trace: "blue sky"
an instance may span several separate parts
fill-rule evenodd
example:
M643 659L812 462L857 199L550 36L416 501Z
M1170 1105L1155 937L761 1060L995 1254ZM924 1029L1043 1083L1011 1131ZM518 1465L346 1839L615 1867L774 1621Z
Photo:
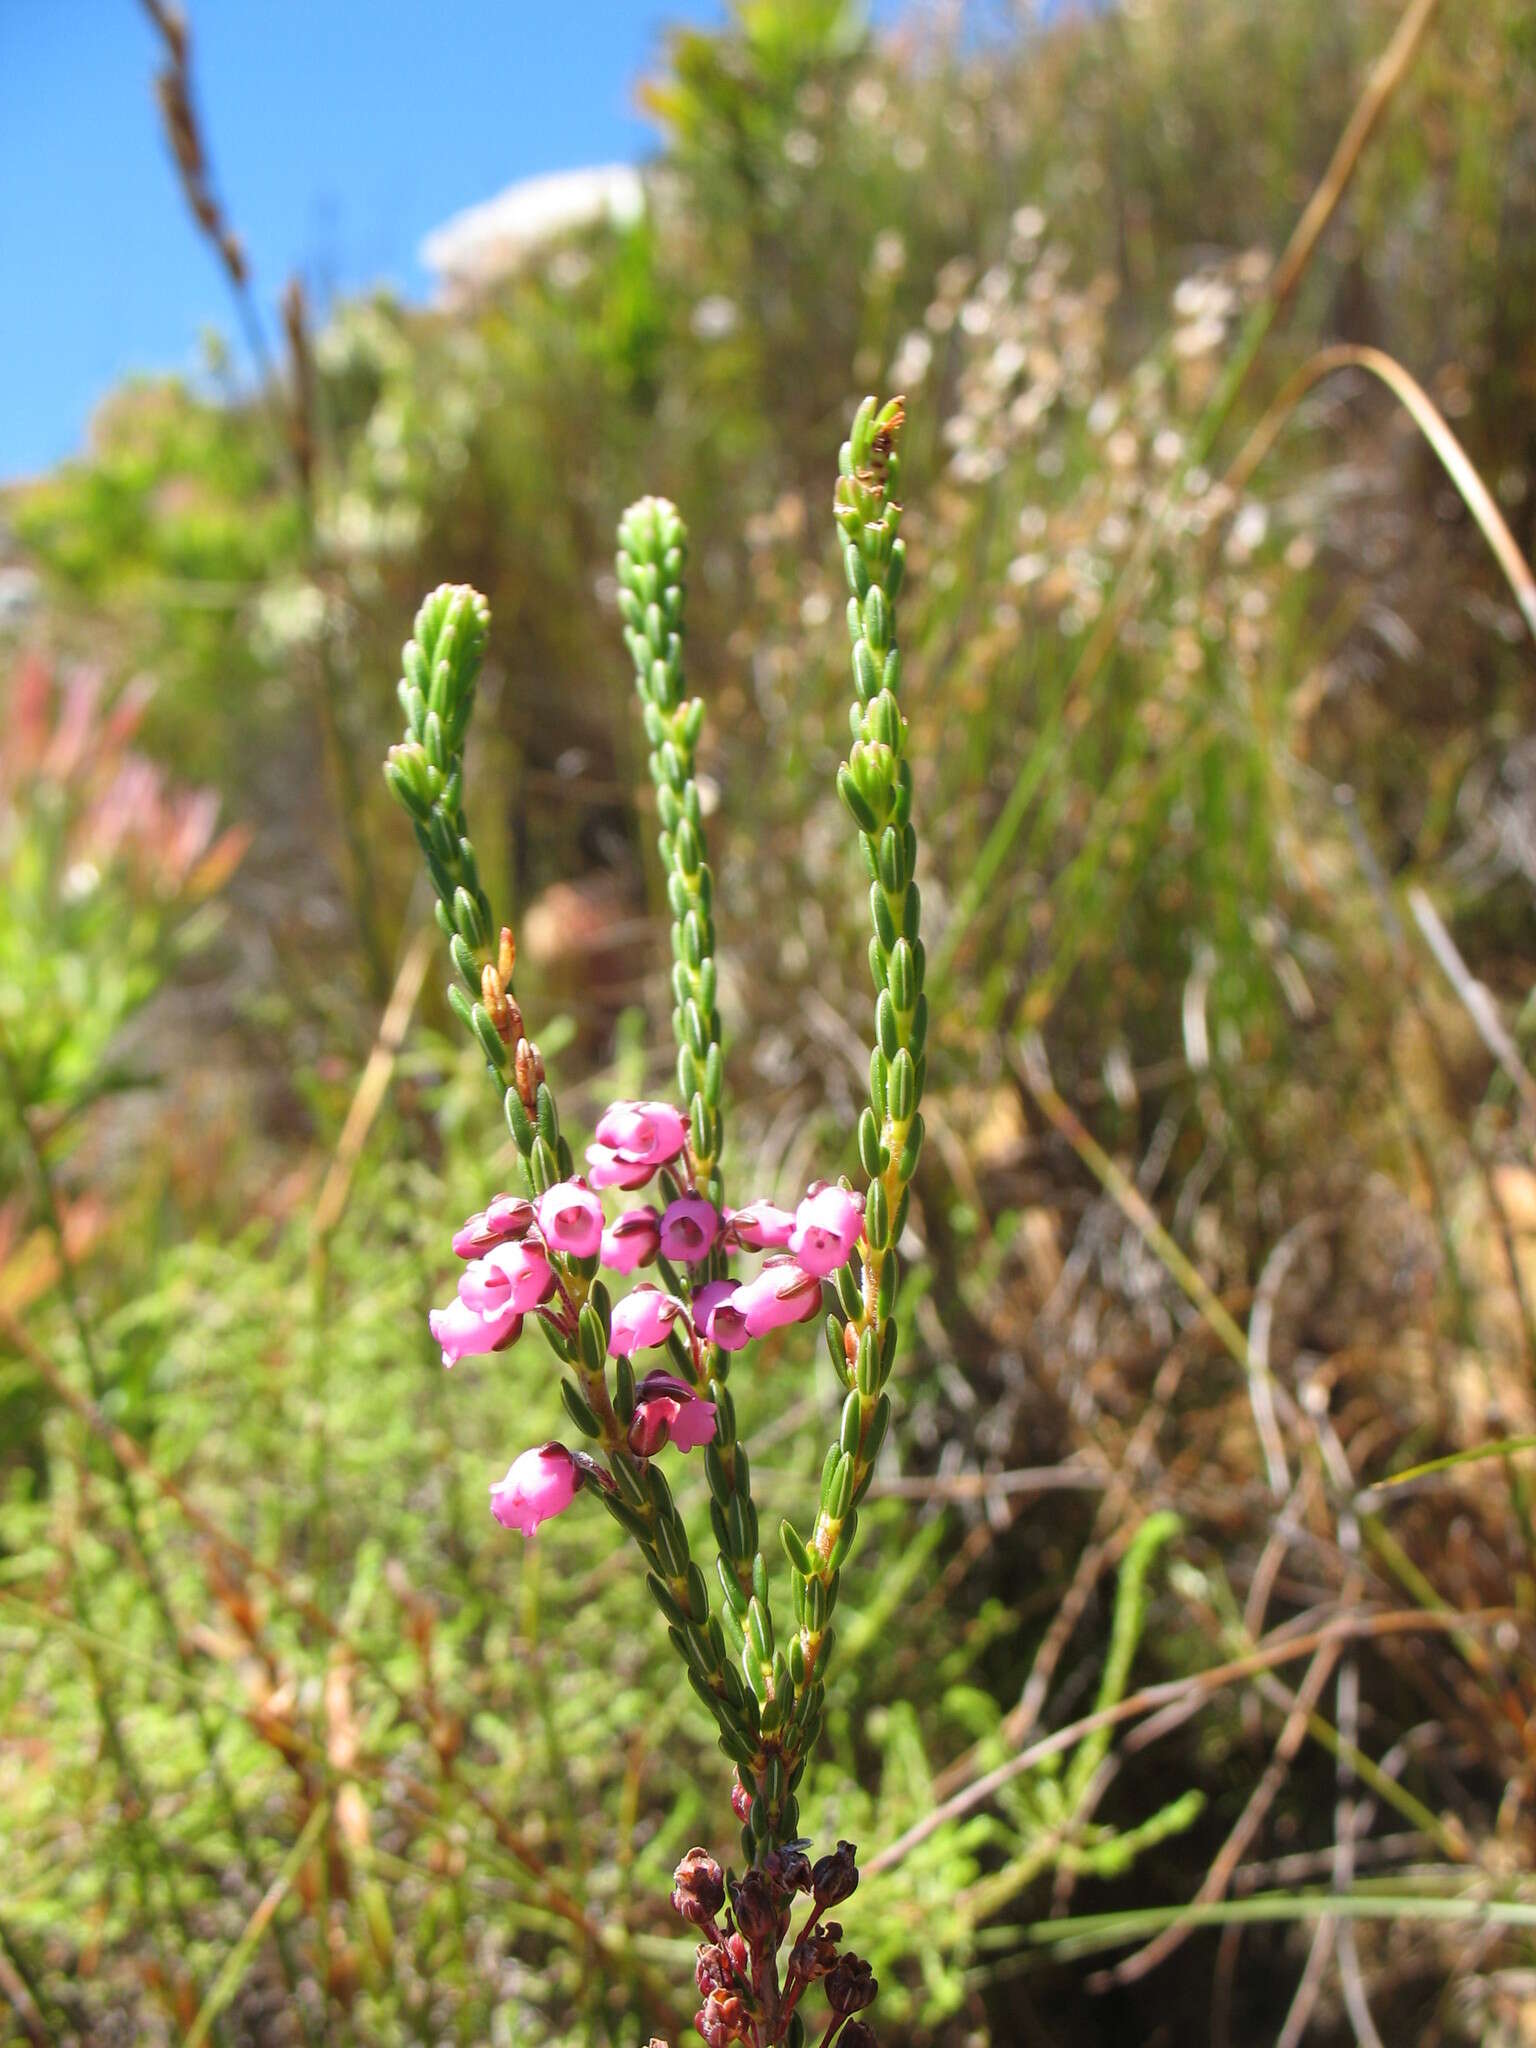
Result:
M186 0L193 32L194 81L222 197L252 256L257 285L268 308L295 268L321 293L387 280L411 294L425 287L415 253L425 231L525 174L646 155L655 138L634 102L634 81L655 57L667 21L719 22L725 0L205 0ZM151 91L160 45L137 0L0 0L0 479L33 472L81 447L93 403L131 368L194 368L205 327L233 328L227 290L181 201Z

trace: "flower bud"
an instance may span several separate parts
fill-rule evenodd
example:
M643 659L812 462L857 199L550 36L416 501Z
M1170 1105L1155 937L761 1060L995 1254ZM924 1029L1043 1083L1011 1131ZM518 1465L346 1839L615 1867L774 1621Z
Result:
M836 1850L818 1859L813 1868L812 1887L815 1903L822 1908L838 1905L852 1895L858 1883L855 1846L844 1840L839 1840Z
M742 2000L733 1992L717 1990L709 1993L702 2010L695 2016L695 2026L708 2048L729 2048L729 2044L747 2039L751 2021Z
M840 1923L827 1921L804 1933L791 1949L789 1958L791 1970L807 1983L820 1980L830 1972L838 1960L838 1947L842 1934Z
M777 1933L779 1912L767 1880L761 1871L749 1870L731 1889L731 1902L739 1930L744 1939L755 1948L774 1940Z
M676 1867L671 1901L674 1911L692 1924L702 1927L713 1921L724 1904L725 1888L720 1867L701 1846L695 1846L688 1851Z
M728 1955L723 1945L703 1944L696 1951L695 1980L701 1997L707 1997L711 1991L727 1988L732 1981Z
M813 1880L810 1861L803 1850L792 1844L775 1849L764 1859L763 1870L768 1882L776 1891L791 1895L798 1892L810 1892Z
M825 1993L830 2010L841 2015L856 2013L872 2004L877 1994L878 1984L867 1961L851 1953L843 1953L825 1980Z

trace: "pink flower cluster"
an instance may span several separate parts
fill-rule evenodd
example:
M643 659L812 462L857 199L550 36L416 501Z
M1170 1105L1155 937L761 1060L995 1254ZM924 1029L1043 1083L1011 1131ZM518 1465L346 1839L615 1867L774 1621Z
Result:
M533 1202L501 1194L454 1234L454 1250L467 1262L454 1300L428 1319L446 1364L511 1346L529 1313L543 1314L563 1330L574 1330L574 1308L560 1276L560 1260L596 1260L611 1273L629 1275L661 1258L674 1268L719 1267L733 1251L768 1253L756 1275L743 1279L701 1277L687 1300L649 1281L641 1281L611 1311L609 1354L626 1358L681 1337L702 1380L705 1344L733 1352L778 1327L809 1319L821 1308L822 1281L850 1258L863 1230L863 1198L837 1184L815 1183L793 1213L765 1201L722 1211L691 1186L661 1207L627 1207L609 1221L600 1190L635 1191L674 1161L678 1181L688 1181L687 1123L666 1103L623 1101L605 1111L586 1156L587 1173L556 1184ZM640 1384L628 1439L634 1454L648 1458L669 1443L682 1452L713 1439L715 1406L671 1374L653 1371ZM585 1469L556 1444L523 1453L491 1494L496 1519L528 1532L570 1504Z

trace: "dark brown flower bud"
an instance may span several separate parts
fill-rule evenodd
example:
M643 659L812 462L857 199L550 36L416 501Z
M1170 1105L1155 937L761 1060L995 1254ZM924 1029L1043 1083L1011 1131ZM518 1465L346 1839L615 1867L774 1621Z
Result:
M696 1846L688 1851L675 1870L671 1903L677 1913L692 1924L702 1926L712 1921L724 1903L725 1891L720 1867L702 1847Z
M838 2038L838 2048L878 2048L877 2039L873 2030L866 2022L860 2019L854 2019L847 2024Z
M709 2048L728 2048L728 2044L745 2039L749 2030L750 2022L746 2007L738 1996L731 1992L711 1991L703 2007L695 2016L695 2027Z
M825 1990L828 2003L833 2012L843 2015L855 2013L873 2003L879 1987L869 1965L864 1959L846 1952L840 1957L826 1979Z
M812 1873L812 1889L816 1904L823 1907L837 1905L849 1897L857 1887L858 1875L855 1845L840 1839L835 1851L817 1860Z
M740 1934L754 1947L774 1939L778 1929L778 1908L767 1880L760 1871L750 1870L732 1887L731 1900Z
M810 1891L812 1884L811 1865L803 1850L792 1845L774 1849L764 1861L763 1871L771 1887L783 1895Z
M790 1951L790 1966L792 1971L807 1983L819 1980L831 1971L838 1959L838 1946L843 1930L838 1922L828 1921L802 1935Z

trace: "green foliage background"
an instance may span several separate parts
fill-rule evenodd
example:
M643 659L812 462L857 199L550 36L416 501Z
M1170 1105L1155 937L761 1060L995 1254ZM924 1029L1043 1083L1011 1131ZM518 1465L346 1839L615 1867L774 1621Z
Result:
M830 503L836 448L864 388L907 392L905 647L935 1018L902 1410L884 1470L921 1483L872 1502L849 1590L829 1737L802 1804L818 1839L895 1844L963 1780L1015 1754L1032 1669L1040 1729L1229 1658L1266 1622L1416 1606L1531 1611L1531 1521L1519 1462L1487 1463L1360 1523L1305 1392L1319 1389L1354 1482L1534 1426L1530 1111L1421 943L1409 895L1426 890L1525 1056L1536 1028L1531 640L1474 527L1423 444L1361 379L1320 386L1234 502L1218 480L1287 374L1330 340L1385 349L1440 403L1528 554L1536 534L1536 39L1519 0L1442 10L1209 460L1184 472L1221 371L1398 15L1380 0L1147 0L1030 29L1003 10L873 40L841 0L741 0L726 30L673 34L646 89L661 136L640 222L574 233L449 310L338 304L314 337L318 466L306 501L270 408L167 382L116 393L84 459L7 495L4 547L38 592L9 648L157 685L138 745L252 836L213 910L126 867L69 910L65 829L43 786L0 807L0 1018L10 1052L0 1211L0 1942L14 2038L173 2039L378 2041L615 2042L689 2038L688 1953L664 1902L677 1855L733 1839L723 1765L602 1517L574 1514L515 1550L484 1513L486 1481L563 1415L531 1351L440 1372L424 1315L448 1285L447 1231L508 1178L510 1153L440 997L437 963L358 1153L343 1124L425 905L376 765L395 730L398 651L421 590L449 578L486 591L494 625L469 773L481 867L522 937L518 988L576 1127L616 1091L666 1091L665 913L609 562L616 514L644 489L673 497L691 525L690 682L706 699L735 1186L789 1197L812 1172L850 1168L867 998L861 877L833 792L847 682ZM885 2041L1201 2039L1225 1999L1230 2040L1271 2039L1303 1968L1307 1926L1212 1934L1136 1987L1102 1990L1045 1916L1186 1901L1262 1779L1295 1695L1225 1690L1150 1750L1088 1738L935 1827L865 1885L844 1918L879 1973ZM1363 1647L1357 1741L1414 1803L1380 1824L1412 1838L1371 1884L1526 1899L1532 1642L1524 1621ZM1384 2039L1513 2041L1528 1942L1404 1911L1351 1946ZM806 1508L838 1390L793 1331L740 1391L766 1514ZM1274 1499L1245 1380L1125 1202L1109 1197L1050 1103L1071 1103L1254 1346L1261 1307L1293 1495ZM1272 1889L1329 1881L1337 1767L1317 1729L1296 1747L1250 1858ZM58 1385L82 1395L262 1569L240 1563L84 1426ZM1358 2037L1331 1977L1309 2039ZM1102 659L1095 637L1132 563L1135 599ZM332 1228L314 1222L338 1156L350 1177ZM1047 1491L994 1476L1062 1464L1076 1477ZM281 1873L274 1938L252 1914Z

